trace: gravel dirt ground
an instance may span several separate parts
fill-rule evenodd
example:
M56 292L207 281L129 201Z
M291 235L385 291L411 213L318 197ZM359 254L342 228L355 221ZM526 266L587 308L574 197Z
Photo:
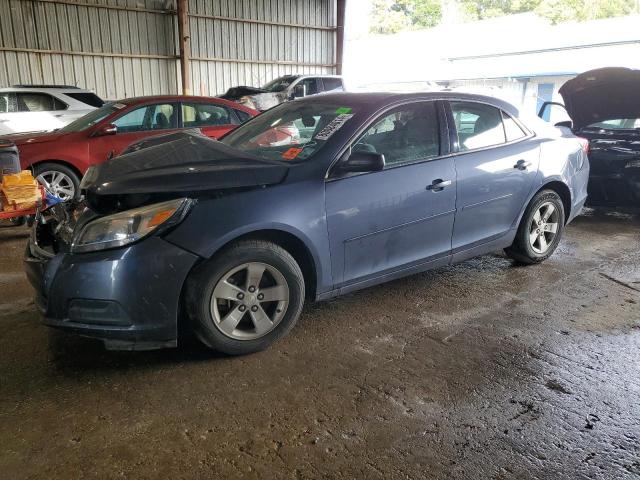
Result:
M307 307L292 334L267 351L238 359L215 355L192 341L174 350L122 353L105 351L100 343L41 327L31 300L32 291L22 272L21 257L26 237L24 229L0 229L0 477L9 479L136 478L204 478L529 479L640 479L640 214L590 210L570 225L556 255L542 265L518 268L500 254L481 257L450 268L425 273Z

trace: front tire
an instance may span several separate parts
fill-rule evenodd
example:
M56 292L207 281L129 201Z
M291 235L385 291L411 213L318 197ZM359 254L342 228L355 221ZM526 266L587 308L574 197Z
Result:
M526 210L521 221L513 244L505 250L506 254L517 262L526 265L539 263L550 257L558 246L564 231L565 221L565 214L564 205L559 195L554 190L543 190L534 196Z
M76 173L69 167L57 163L46 162L34 166L34 175L40 184L42 184L49 193L58 196L62 201L67 201L79 198L80 194L80 179Z
M197 268L187 280L186 293L186 307L195 333L204 344L213 349L231 355L249 354L266 348L287 334L297 321L303 306L305 294L304 278L299 266L291 255L281 247L273 243L260 240L247 240L237 242Z

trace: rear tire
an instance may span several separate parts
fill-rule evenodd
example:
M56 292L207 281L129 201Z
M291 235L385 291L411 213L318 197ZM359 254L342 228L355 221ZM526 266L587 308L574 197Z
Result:
M559 195L554 190L543 190L536 194L529 204L522 218L513 244L504 251L507 255L520 264L529 265L542 262L551 256L557 247L564 231L565 221L565 214L564 205Z
M281 247L273 243L260 240L245 240L233 244L197 268L187 280L185 302L194 332L203 343L213 349L231 355L249 354L266 348L287 334L297 321L303 306L305 294L304 278L299 266L291 255Z
M46 162L34 166L34 175L43 186L52 194L57 196L65 201L76 199L80 197L80 179L74 170L64 165L50 162Z

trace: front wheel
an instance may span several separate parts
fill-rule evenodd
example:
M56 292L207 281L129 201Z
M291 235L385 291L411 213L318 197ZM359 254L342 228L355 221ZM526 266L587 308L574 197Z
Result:
M302 309L305 293L304 279L299 266L288 252L274 243L258 240L239 241L199 267L187 280L186 307L196 335L209 347L224 353L235 355L246 354L262 350L281 338L294 326Z
M550 257L557 247L564 231L565 217L564 205L561 198L554 190L543 190L534 196L524 214L513 243L505 252L508 256L520 263L527 265L541 262Z
M46 162L35 166L34 171L34 175L40 184L42 184L48 192L65 201L76 199L81 195L79 190L80 180L77 174L70 168L64 165Z

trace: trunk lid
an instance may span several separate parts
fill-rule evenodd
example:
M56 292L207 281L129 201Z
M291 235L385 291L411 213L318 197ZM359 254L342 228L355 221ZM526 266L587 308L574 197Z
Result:
M591 124L613 119L630 118L640 118L640 71L626 68L611 67L593 70L583 73L568 81L560 88L559 92L563 99L565 107L573 122L574 129L578 130Z

